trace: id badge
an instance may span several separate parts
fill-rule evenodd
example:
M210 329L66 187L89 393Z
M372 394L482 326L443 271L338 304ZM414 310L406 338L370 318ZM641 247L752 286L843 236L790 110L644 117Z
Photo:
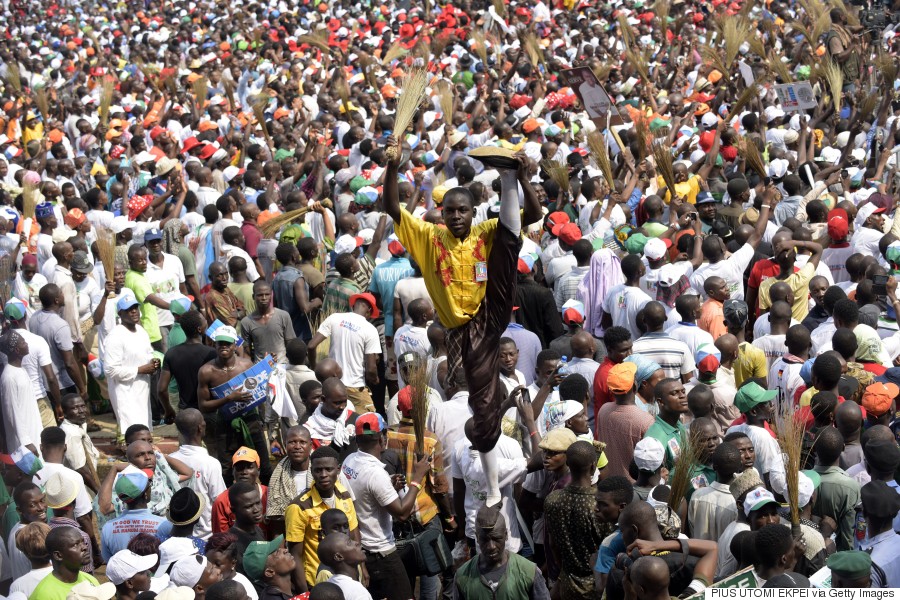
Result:
M486 262L483 261L475 263L475 282L485 282L487 279L487 269Z

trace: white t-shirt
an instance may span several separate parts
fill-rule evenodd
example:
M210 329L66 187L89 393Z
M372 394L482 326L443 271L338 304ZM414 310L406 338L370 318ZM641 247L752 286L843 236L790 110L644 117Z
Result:
M329 356L334 359L342 366L343 372L342 382L347 386L357 388L365 386L365 356L371 354L381 354L382 350L377 329L362 316L355 313L335 313L328 317L319 328L317 332L330 339Z
M147 265L146 276L154 294L158 295L165 301L170 302L181 295L180 285L186 281L181 261L174 255L163 253L163 267L159 267L148 259ZM157 312L158 326L169 326L174 324L174 317L169 310L154 307Z
M770 334L771 332L770 316L768 312L761 315L754 324L754 340ZM791 327L800 323L791 317L790 324Z
M222 468L218 460L210 456L205 448L182 444L178 450L170 455L186 464L194 470L194 480L191 486L197 492L204 495L206 500L202 514L194 529L194 535L207 540L212 533L211 524L211 509L213 500L227 489L222 476Z
M350 488L354 496L362 546L367 552L389 552L395 549L391 515L385 507L400 498L391 483L390 477L379 459L368 453L357 451L344 460L342 471L349 483Z
M0 376L0 393L2 412L4 423L6 449L10 451L24 445L33 444L39 451L40 443L40 437L43 427L38 407L34 398L34 394L29 376L24 369L7 364Z
M695 324L685 323L679 322L678 324L665 330L666 334L671 337L686 344L690 350L691 356L696 357L697 351L704 344L712 345L715 342L710 334Z
M793 404L797 404L795 400L795 396L798 389L805 385L805 383L800 375L804 363L788 363L783 357L778 359L773 363L768 372L768 389L777 390L778 396L779 406L784 406L780 403L785 400L789 401Z
M846 267L847 260L855 251L848 245L844 247L829 247L824 249L820 262L825 264L829 269L836 284L849 281L850 277Z
M752 343L752 345L762 350L766 357L767 365L767 369L771 371L772 366L786 351L785 338L785 334L775 335L769 334L756 339Z
M708 299L704 289L705 280L713 276L721 277L727 283L730 293L730 298L738 300L744 300L743 275L753 258L755 253L754 247L748 243L743 245L738 251L714 264L705 264L699 267L689 279L692 287L700 293L703 301Z
M344 600L372 600L372 596L362 584L345 575L334 575L327 581L338 586L342 591Z
M545 278L548 284L552 286L557 280L577 266L577 260L571 252L567 252L565 255L553 258L547 268Z
M630 331L633 339L637 339L641 334L636 323L637 313L648 303L653 299L637 287L628 286L624 284L620 284L610 289L603 301L602 307L604 311L610 315L614 325L624 327Z
M43 337L34 334L29 331L22 329L14 330L25 339L29 349L29 354L22 359L22 367L29 376L34 394L34 399L44 398L47 394L42 367L47 366L52 366L52 360L49 345ZM5 355L2 361L5 365L7 361Z
M417 299L430 299L424 279L420 277L410 277L398 281L394 289L393 299L400 299L403 316L404 324L411 324L407 309L411 301ZM394 323L395 330L399 324Z
M295 471L291 468L291 473L294 483L297 494L300 494L304 492L304 490L308 489L308 482L309 470L303 471Z
M45 567L32 570L17 579L12 583L9 591L11 596L17 592L23 594L26 598L30 597L33 591L42 580L52 572L52 565Z
M83 478L79 473L61 464L55 463L44 462L44 467L33 476L33 483L43 488L54 474L59 473L67 479L75 483L78 490L78 494L75 500L75 514L76 518L86 515L92 511L91 500L86 490Z

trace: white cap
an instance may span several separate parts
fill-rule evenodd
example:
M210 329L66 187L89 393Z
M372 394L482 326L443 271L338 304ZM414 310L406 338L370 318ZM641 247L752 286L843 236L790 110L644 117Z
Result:
M771 105L766 107L763 114L765 119L767 123L772 121L775 119L783 117L785 114L783 110L775 106Z
M195 596L195 592L191 587L181 586L173 586L164 589L156 595L156 600L194 600Z
M115 585L109 582L96 586L88 581L83 581L73 586L69 591L66 600L112 600L116 595L116 590Z
M337 239L334 245L334 251L336 254L351 253L360 245L358 239L345 233Z
M880 210L881 208L870 202L859 207L857 213L854 223L855 227L855 231L861 229L868 218Z
M358 237L362 238L363 242L361 243L364 245L368 245L372 243L374 236L374 230L370 228L366 228L358 231Z
M106 577L115 585L119 585L130 579L140 573L149 571L157 562L158 556L154 554L143 556L126 549L118 552L109 559L106 569Z
M757 488L750 491L746 497L743 506L745 515L749 516L750 512L757 510L770 503L778 504L773 494L764 488Z
M119 234L126 230L134 227L134 222L129 221L127 217L123 215L121 215L114 218L111 225L111 228L114 234Z
M160 560L160 564L156 572L157 577L167 573L169 567L179 560L183 558L198 554L198 549L192 540L188 538L178 538L174 537L166 540L161 543L158 549Z
M712 129L716 127L718 123L718 117L712 112L707 112L702 116L701 121L702 126L708 129Z
M829 147L822 148L819 158L822 162L829 164L836 164L840 158L841 154L840 149L833 147Z
M768 171L769 169L769 175L774 178L780 178L784 177L787 172L789 164L788 160L782 159L775 159L770 161Z
M662 466L665 454L665 449L660 441L652 437L645 437L639 441L635 447L633 456L635 463L640 470L654 472Z
M645 245L643 251L644 256L649 260L660 260L665 256L667 248L665 242L659 238L650 238Z
M149 162L156 162L156 156L151 153L147 151L142 151L134 157L134 164L138 165L142 165Z
M197 585L201 578L208 563L208 559L204 556L195 555L182 558L175 563L170 573L170 582L176 586L186 586L192 588Z
M850 139L850 131L844 131L837 135L835 139L835 146L841 149L845 147L849 143Z
M801 509L808 504L815 490L815 487L813 482L807 475L800 471L798 478L798 504Z

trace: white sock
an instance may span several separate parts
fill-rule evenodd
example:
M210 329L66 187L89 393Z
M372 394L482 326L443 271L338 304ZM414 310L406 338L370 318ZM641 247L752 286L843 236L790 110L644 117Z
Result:
M500 195L501 199L499 221L504 226L515 236L519 236L521 232L521 219L519 201L519 185L516 171L510 170L500 170L501 186L501 190Z
M487 452L480 452L481 463L485 474L487 491L485 504L488 506L499 504L502 499L500 492L499 481L499 477L497 465L497 447Z

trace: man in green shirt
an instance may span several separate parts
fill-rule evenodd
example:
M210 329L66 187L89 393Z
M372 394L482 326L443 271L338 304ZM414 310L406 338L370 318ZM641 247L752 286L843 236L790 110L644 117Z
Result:
M679 379L671 378L665 378L657 384L654 393L655 399L659 407L659 413L656 417L654 423L647 431L645 437L652 437L660 441L665 449L665 466L671 471L680 452L681 435L686 435L686 429L680 421L680 416L689 411L685 389L683 384Z
M170 310L170 303L166 301L153 292L153 288L145 274L147 269L147 249L143 246L132 245L128 250L128 259L130 268L125 277L125 286L133 291L137 299L141 304L141 325L147 333L155 349L160 350L159 343L162 339L158 323L156 308Z
M97 579L90 575L81 571L82 563L82 555L85 550L85 543L78 529L71 527L60 527L51 530L46 539L46 548L52 564L52 572L40 582L29 597L29 600L65 600L73 587L82 582L87 582L95 587L100 585ZM105 584L111 587L115 588L110 584Z
M859 483L838 466L840 456L844 449L844 441L837 429L830 427L821 430L814 444L816 459L815 472L819 473L821 481L813 508L813 515L832 517L838 525L836 543L838 551L852 550L854 546L854 527L857 507L861 499L861 489Z

